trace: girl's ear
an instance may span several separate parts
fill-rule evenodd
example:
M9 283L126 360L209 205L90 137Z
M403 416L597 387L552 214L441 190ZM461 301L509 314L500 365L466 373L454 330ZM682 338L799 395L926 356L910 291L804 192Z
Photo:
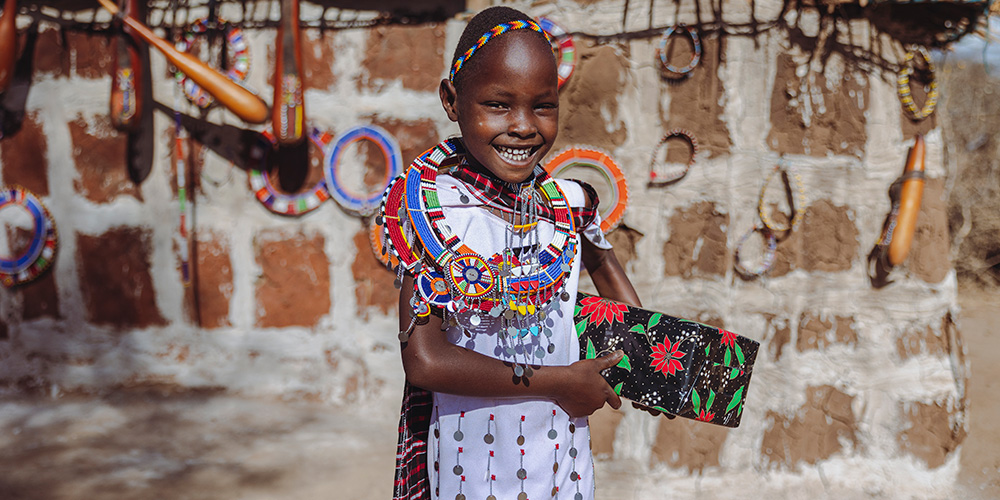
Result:
M458 122L457 92L452 82L448 79L442 79L439 89L440 98L444 109L449 119L454 122Z

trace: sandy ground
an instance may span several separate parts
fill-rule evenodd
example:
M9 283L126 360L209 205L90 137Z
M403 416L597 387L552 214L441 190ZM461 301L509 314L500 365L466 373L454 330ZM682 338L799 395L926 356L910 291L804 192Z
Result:
M164 394L153 389L101 398L8 396L0 399L0 500L117 499L380 499L390 497L397 405L395 400L343 409L321 404L252 399L209 393ZM963 289L961 325L973 369L969 387L970 419L969 435L962 448L960 486L952 498L1000 499L1000 427L992 421L1000 412L1000 364L994 363L1000 347L1000 333L994 328L1000 312L1000 293ZM614 462L598 466L598 485L602 475L615 474ZM627 483L627 479L616 475L615 483Z

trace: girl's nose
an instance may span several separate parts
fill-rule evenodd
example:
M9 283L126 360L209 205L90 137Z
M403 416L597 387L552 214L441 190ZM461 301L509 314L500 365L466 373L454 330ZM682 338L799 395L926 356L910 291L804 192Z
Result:
M530 112L522 110L512 114L512 120L508 127L508 133L516 137L525 138L533 136L537 133L537 127L532 117Z

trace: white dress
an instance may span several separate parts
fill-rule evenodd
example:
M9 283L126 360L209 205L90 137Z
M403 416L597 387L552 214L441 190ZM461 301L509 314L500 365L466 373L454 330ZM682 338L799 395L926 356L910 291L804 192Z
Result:
M594 498L594 475L587 418L570 418L552 399L486 398L434 393L428 445L428 466L432 498L451 500L565 499L588 500ZM449 341L493 358L523 362L526 354L531 362L543 365L568 365L580 359L578 341L573 322L575 300L563 301L556 298L558 306L550 311L546 320L553 335L527 334L512 358L498 340L499 320L483 314L481 323L466 335L462 327L450 327L447 332ZM483 208L462 182L443 174L438 176L438 195L448 224L468 247L485 258L498 254L506 247L508 224ZM574 182L558 180L558 184L572 207L582 207L586 201L582 188ZM565 284L570 297L576 297L580 268L580 254L578 250ZM599 247L610 248L600 231L598 218L583 233ZM539 222L539 239L543 245L553 236L554 225L544 220Z

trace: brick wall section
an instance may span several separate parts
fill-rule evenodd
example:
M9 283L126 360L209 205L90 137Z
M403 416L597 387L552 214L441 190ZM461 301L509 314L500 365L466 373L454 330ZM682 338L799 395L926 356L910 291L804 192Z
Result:
M152 235L149 229L129 227L118 227L99 235L78 234L76 238L77 254L77 265L80 270L79 279L88 321L98 325L106 325L121 330L167 324L155 301L155 291L150 266L151 242Z
M5 138L0 143L0 161L2 161L2 173L5 184L15 184L20 185L38 196L45 196L49 195L48 176L47 140L37 111L26 114L20 130L15 134Z
M259 233L254 241L256 260L262 271L256 282L256 322L258 326L276 328L294 326L312 327L320 318L328 314L331 309L329 264L324 249L324 239L322 235L288 234L279 230L270 230Z

